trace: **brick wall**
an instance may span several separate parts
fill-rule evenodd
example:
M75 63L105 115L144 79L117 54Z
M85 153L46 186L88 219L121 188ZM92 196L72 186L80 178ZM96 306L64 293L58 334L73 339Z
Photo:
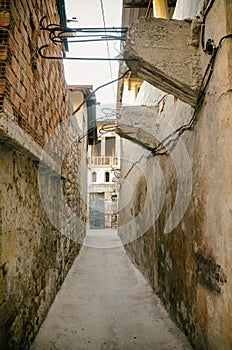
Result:
M46 15L49 21L55 23L59 23L59 18L55 0L47 1L12 1L5 0L0 7L0 46L1 50L0 59L0 108L4 111L9 113L15 117L15 121L25 130L42 146L44 142L46 134L50 133L60 120L64 120L67 115L67 92L64 77L63 64L59 61L41 59L36 49L46 43L47 37L47 33L40 30L39 20ZM60 46L54 49L54 54L59 54Z

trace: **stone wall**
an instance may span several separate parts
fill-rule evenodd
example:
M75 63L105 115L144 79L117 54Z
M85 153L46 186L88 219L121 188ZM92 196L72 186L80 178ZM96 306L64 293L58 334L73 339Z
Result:
M192 129L184 133L170 155L152 157L150 152L137 145L133 146L127 139L122 142L122 158L130 161L122 161L122 168L119 225L119 233L124 241L128 254L145 276L161 299L173 318L185 332L194 349L230 349L232 345L231 311L232 307L232 267L231 212L232 208L231 175L232 167L231 150L231 90L232 78L231 61L232 39L226 39L217 57L213 73L201 108L198 114L197 121ZM160 121L151 126L150 133L160 140L169 133L171 129L189 121L193 112L191 107L179 101L174 96L166 95L159 100L158 107ZM212 38L216 44L223 35L231 33L231 2L223 0L214 4L206 19L206 38ZM203 72L210 58L199 48ZM146 123L146 118L134 121L134 128L142 128ZM184 206L186 210L182 219L181 219Z
M86 208L86 137L80 143L77 137L83 133L78 127L75 118L67 121L68 111L68 97L62 62L42 59L38 54L38 47L46 43L46 33L39 30L39 19L46 14L49 21L59 23L58 4L62 5L63 1L36 1L32 0L10 1L6 0L0 6L0 46L1 50L0 63L0 159L1 163L0 170L0 347L4 349L28 349L51 305L57 292L80 249L85 234ZM83 125L87 126L87 115L81 114ZM57 47L53 54L58 54L61 48Z
M0 209L1 215L0 266L1 278L0 311L1 331L0 335L1 347L7 349L26 349L38 330L59 288L80 248L75 242L60 234L50 221L41 203L37 180L38 172L38 163L1 144L0 156L1 162L1 198ZM53 194L59 183L55 177L45 177L44 182L48 197ZM57 210L59 210L59 203L58 198L53 198Z

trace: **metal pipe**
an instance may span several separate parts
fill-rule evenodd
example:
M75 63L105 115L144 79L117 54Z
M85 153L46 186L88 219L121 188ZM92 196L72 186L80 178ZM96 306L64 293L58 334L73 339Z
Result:
M63 52L63 56L45 56L42 52L44 49L49 47L49 45L47 44L42 46L38 49L39 56L40 55L42 58L47 59L53 59L64 60L62 59L71 60L78 60L95 61L132 61L137 61L137 59L129 59L127 60L123 58L109 58L91 57L66 57Z
M113 38L107 37L109 38L90 39L76 40L68 40L67 43L69 44L76 43L93 42L100 42L108 40L109 41L115 41L119 40L121 41L125 41L125 38L117 38L111 37ZM52 42L55 43L61 43L67 40L65 39L67 38L62 38L64 39L57 37L59 38L56 38L52 39Z
M129 28L123 27L85 28L69 28L61 25L53 24L49 24L45 25L44 22L47 16L43 16L40 21L40 29L48 32L48 36L50 41L54 44L62 44L67 45L68 43L72 44L79 43L95 42L110 41L125 41L125 35L128 29ZM92 57L66 57L65 51L63 51L61 56L47 56L43 53L45 49L49 47L49 45L45 44L38 49L38 52L41 57L45 59L62 59L75 60L98 61L126 61L123 57L110 58Z

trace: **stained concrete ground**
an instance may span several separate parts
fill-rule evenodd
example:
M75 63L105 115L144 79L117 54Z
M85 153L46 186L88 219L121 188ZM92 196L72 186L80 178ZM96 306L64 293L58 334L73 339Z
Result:
M137 350L156 350L192 349L182 333L169 318L159 300L141 274L132 264L126 254L115 231L111 230L89 230L84 247L74 263L45 320L30 350Z

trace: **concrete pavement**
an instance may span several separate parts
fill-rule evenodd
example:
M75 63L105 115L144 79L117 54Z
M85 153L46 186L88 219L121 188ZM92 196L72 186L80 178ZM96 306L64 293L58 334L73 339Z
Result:
M74 263L46 318L34 343L30 350L167 350L186 350L191 348L185 337L170 319L160 302L138 270L134 267L125 253L123 247L107 248L92 248L98 246L116 246L121 244L114 230L89 230L85 243L90 246L84 246Z

